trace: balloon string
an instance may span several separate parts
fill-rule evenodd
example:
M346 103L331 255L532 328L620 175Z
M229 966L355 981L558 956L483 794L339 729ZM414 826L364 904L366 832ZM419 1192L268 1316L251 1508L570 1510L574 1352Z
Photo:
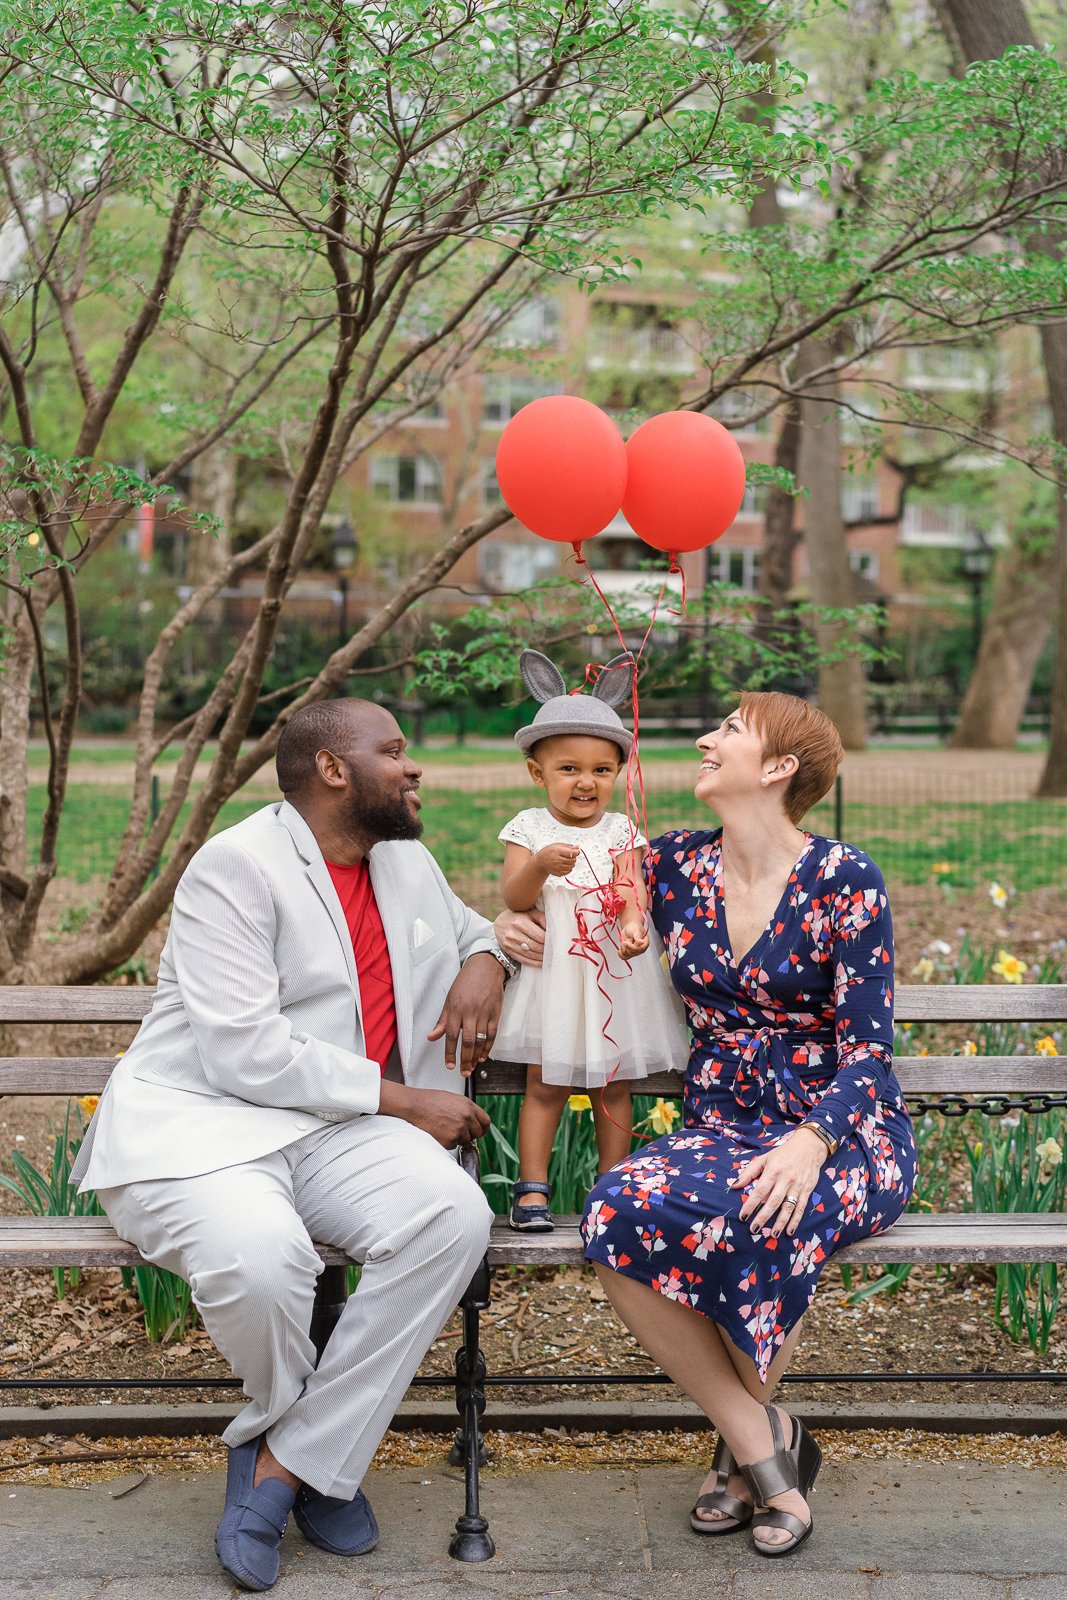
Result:
M669 586L670 574L679 574L682 579L681 609L670 608L670 615L685 615L685 574L678 562L677 552L671 553L671 563L654 603L649 621L635 653L630 650L612 605L596 578L578 543L573 546L575 563L585 568L585 576L574 579L581 584L587 579L602 603L623 651L633 663L631 694L633 733L625 774L625 812L628 830L627 850L632 853L636 849L639 832L648 838L647 799L639 752L640 716L638 685L639 668ZM575 911L578 933L570 948L571 953L597 963L596 986L608 1005L608 1017L602 1031L606 1042L617 1050L617 1042L610 1034L613 1006L603 984L604 977L614 977L599 940L606 936L614 945L611 930L621 905L616 886L597 884L585 894L594 893L600 897L602 916L594 930L589 927L589 914L578 905ZM604 1100L603 1089L615 1079L621 1068L621 1053L599 1093L602 1113L621 1132L633 1132L614 1118ZM599 668L587 662L583 682L570 693L580 693L585 684L599 676ZM639 1144L649 1143L650 1136L639 1138ZM611 923L607 920L609 905L613 914Z

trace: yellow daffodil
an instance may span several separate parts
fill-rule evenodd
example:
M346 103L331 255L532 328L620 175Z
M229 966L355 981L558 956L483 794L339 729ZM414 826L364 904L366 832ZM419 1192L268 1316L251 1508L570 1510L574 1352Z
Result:
M87 1095L77 1098L77 1104L82 1114L86 1119L90 1119L95 1112L99 1102L99 1096L95 1095Z
M978 1048L976 1044L973 1040L968 1039L964 1041L960 1052L962 1056L969 1057L977 1056L978 1052Z
M935 972L935 964L929 957L923 956L915 965L912 970L914 976L919 977L922 982L928 982Z
M997 961L992 964L992 972L1003 978L1007 983L1022 984L1026 971L1026 964L1003 949L999 949Z
M592 1105L590 1097L584 1094L573 1094L568 1099L568 1107L578 1115L586 1111L591 1111Z
M1009 896L1007 890L996 881L990 883L988 892L993 905L1001 910L1006 904Z
M658 1098L649 1115L649 1120L651 1127L655 1133L660 1135L667 1134L673 1131L673 1126L681 1115L676 1103Z
M1050 1137L1036 1147L1036 1153L1043 1168L1050 1170L1060 1165L1063 1159L1063 1150L1059 1141L1053 1137Z
M1056 1039L1051 1035L1046 1035L1036 1041L1034 1048L1037 1055L1050 1057L1058 1054L1058 1051Z
M952 871L952 863L945 861L938 861L931 864L930 870L935 875L940 876L948 874Z

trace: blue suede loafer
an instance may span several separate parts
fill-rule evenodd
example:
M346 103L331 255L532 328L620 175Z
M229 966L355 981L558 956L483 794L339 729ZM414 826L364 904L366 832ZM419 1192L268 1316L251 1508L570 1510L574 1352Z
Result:
M343 1556L355 1556L370 1552L379 1542L379 1529L369 1502L361 1490L349 1501L327 1496L304 1485L298 1494L294 1510L294 1518L298 1526L308 1540L328 1552Z
M277 1580L280 1569L280 1546L295 1499L295 1492L279 1479L269 1478L254 1487L254 1472L260 1442L258 1437L229 1450L225 1504L215 1539L216 1552L224 1570L243 1589L259 1592L269 1589Z

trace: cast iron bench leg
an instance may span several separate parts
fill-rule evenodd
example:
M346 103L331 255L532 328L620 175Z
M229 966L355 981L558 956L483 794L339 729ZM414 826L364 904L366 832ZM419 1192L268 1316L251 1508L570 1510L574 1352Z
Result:
M333 1331L344 1310L348 1296L347 1283L347 1268L343 1265L325 1266L317 1282L311 1322L310 1335L320 1359Z
M465 1468L465 1512L457 1520L455 1533L449 1545L449 1556L464 1562L486 1561L495 1555L495 1545L489 1533L487 1519L481 1514L479 1498L479 1468L486 1458L478 1420L485 1409L485 1358L480 1349L480 1311L488 1306L490 1293L490 1269L487 1260L483 1260L462 1299L463 1343L456 1356L456 1403L461 1423L452 1451L452 1460Z

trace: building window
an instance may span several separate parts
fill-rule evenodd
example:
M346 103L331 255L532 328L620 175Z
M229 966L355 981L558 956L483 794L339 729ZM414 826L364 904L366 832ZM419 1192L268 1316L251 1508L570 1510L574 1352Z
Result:
M693 365L693 355L679 331L657 305L614 302L593 305L589 334L589 366L597 367L619 364L635 370L691 372Z
M560 310L558 302L550 297L538 297L527 302L507 321L501 331L500 339L504 345L524 348L541 345L555 346L559 343L560 320Z
M520 409L536 399L561 393L561 385L525 375L490 375L485 378L483 390L483 421L488 425L503 425L510 421Z
M906 353L905 371L908 379L923 386L939 386L968 389L986 389L991 374L988 365L989 359L972 347L948 345L944 346L931 345L909 348Z
M443 395L438 393L435 397L422 406L407 419L409 424L442 424L447 421L447 417Z
M879 555L875 552L853 549L848 552L849 564L851 571L871 583L877 583L879 576L880 566Z
M709 414L735 432L752 436L764 436L770 433L771 417L769 413L749 423L747 419L760 407L755 396L742 389L732 389L723 394L709 409Z
M731 585L748 593L756 592L759 570L759 551L755 549L733 549L716 544L709 551L709 578L714 582Z
M908 500L901 524L901 539L905 545L926 545L950 548L962 546L969 520L968 513L962 505Z
M762 484L746 484L744 496L738 514L740 516L754 517L763 515L766 503L766 486Z
M515 543L489 539L479 545L479 567L481 580L487 589L499 592L513 592L530 588L542 579L559 572L561 550L546 542Z
M860 523L869 521L879 515L880 507L880 500L877 482L872 478L861 478L853 476L844 479L841 494L841 514L846 523Z
M496 473L495 460L491 459L484 463L481 485L481 495L483 507L487 509L492 509L504 504L503 499Z
M370 477L373 494L392 504L416 504L437 506L442 503L442 481L441 464L436 458L422 455L377 455L372 459Z

